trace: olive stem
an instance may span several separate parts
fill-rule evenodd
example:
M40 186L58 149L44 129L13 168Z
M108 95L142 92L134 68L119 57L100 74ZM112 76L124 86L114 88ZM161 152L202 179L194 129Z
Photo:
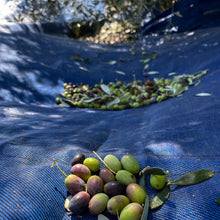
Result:
M150 166L148 166L146 167L139 172L139 176L141 176L145 171L145 170L150 168Z
M93 152L104 165L114 174L115 174L117 173L113 171L103 159L102 161L102 159L94 150Z
M60 168L55 159L54 157L53 160L53 165L52 163L51 168L53 168L55 164L57 167L65 177L67 177L66 173Z
M119 212L118 209L116 211L118 220L120 220Z
M165 172L167 172L168 178L168 183L166 183L170 185L171 183L171 176L168 170Z
M136 81L136 77L134 73L133 75L133 81L135 82Z

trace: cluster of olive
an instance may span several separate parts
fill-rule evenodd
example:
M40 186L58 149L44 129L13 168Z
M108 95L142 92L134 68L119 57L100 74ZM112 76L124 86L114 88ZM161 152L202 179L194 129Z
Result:
M92 87L83 83L78 84L64 83L64 92L58 97L56 99L57 105L63 102L68 105L78 107L93 108L105 110L120 110L130 108L135 108L149 105L153 103L160 102L172 96L172 92L167 89L172 83L171 79L162 79L153 80L139 81L134 80L133 82L125 83L121 81L113 82L108 83L110 84L99 83ZM182 85L178 85L179 88Z
M80 215L88 211L93 215L98 215L105 212L110 214L119 216L120 220L140 220L144 209L144 205L147 194L143 187L137 183L138 174L140 170L140 166L136 158L129 154L123 155L120 161L115 155L107 154L103 160L95 153L100 160L104 163L105 167L101 169L99 160L93 157L88 157L86 158L84 154L77 154L73 159L71 163L72 166L70 175L68 176L61 170L54 159L54 162L61 171L66 176L65 183L67 189L70 194L65 201L65 206L66 210L75 215ZM163 188L166 182L166 175L150 175L150 182L153 187L158 190Z
M102 82L95 84L94 87L88 85L83 83L77 84L69 83L64 83L64 92L59 95L61 96L56 98L56 103L62 105L64 104L69 106L100 109L105 110L121 110L129 108L136 108L149 105L155 103L160 102L168 98L177 96L181 95L184 91L188 90L189 86L194 85L194 82L206 74L209 70L203 70L193 74L189 74L177 75L170 79L160 78L156 78L153 80L149 79L145 81L135 80L135 76L133 82L123 83L122 81L112 82L105 84ZM200 81L198 81L197 86Z

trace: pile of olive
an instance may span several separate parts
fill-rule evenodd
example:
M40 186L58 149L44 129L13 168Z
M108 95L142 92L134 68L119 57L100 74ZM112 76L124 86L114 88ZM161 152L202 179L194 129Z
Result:
M155 78L154 80L149 79L145 81L137 80L127 83L123 83L122 81L112 82L105 84L102 82L94 85L94 87L88 85L83 83L77 84L68 83L64 83L64 92L59 95L61 96L56 98L57 104L65 104L65 105L83 108L92 108L106 110L121 110L129 108L135 108L145 106L165 100L168 98L181 95L185 91L189 88L189 86L193 85L195 80L197 80L206 74L208 70L204 70L193 74L186 74L174 76L172 79L159 78Z
M140 220L144 209L145 200L147 196L147 193L143 187L137 183L138 177L140 170L140 166L136 158L128 154L122 156L120 161L116 156L110 154L106 155L103 160L99 156L96 152L94 152L99 159L104 163L105 168L100 168L100 164L99 160L93 157L86 157L82 153L75 155L71 162L71 174L68 176L61 170L54 159L54 162L65 176L65 185L70 195L67 198L65 202L65 207L68 212L75 215L82 215L88 211L93 215L98 215L105 212L111 215L117 215L122 220ZM151 185L156 189L161 189L164 187L166 180L166 176L155 175L151 175L150 180Z
M135 108L139 107L153 103L157 101L161 101L167 98L166 94L162 94L158 89L158 85L152 80L148 80L144 83L141 81L136 81L129 83L123 84L122 81L110 82L108 85L101 83L96 84L92 87L83 83L79 84L65 83L64 86L64 93L60 94L60 97L57 98L56 101L59 105L62 102L64 102L71 106L80 107L101 109L104 110L120 110L130 108Z

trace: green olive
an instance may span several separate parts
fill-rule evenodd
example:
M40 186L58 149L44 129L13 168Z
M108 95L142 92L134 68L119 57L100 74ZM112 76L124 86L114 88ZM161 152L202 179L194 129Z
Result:
M83 162L83 164L87 166L92 172L95 172L99 170L100 169L100 165L99 161L95 158L91 157L86 158Z
M152 187L158 190L164 189L162 188L165 186L166 180L166 175L155 175L151 174L150 179L150 183Z
M56 103L59 104L61 103L61 100L58 96L56 99Z

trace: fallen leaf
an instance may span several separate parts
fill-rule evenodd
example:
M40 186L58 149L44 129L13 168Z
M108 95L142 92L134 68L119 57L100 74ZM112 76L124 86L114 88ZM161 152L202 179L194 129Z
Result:
M113 65L114 65L118 62L115 60L111 60L113 61L105 62L104 63L104 64Z
M126 75L124 72L120 71L115 71L117 74Z
M90 71L86 68L81 66L78 68L81 69L81 70L89 72Z
M200 97L205 96L211 96L213 94L207 93L199 93L197 94L194 95Z
M150 71L149 70L148 75L152 75L159 74L159 72L157 71Z

